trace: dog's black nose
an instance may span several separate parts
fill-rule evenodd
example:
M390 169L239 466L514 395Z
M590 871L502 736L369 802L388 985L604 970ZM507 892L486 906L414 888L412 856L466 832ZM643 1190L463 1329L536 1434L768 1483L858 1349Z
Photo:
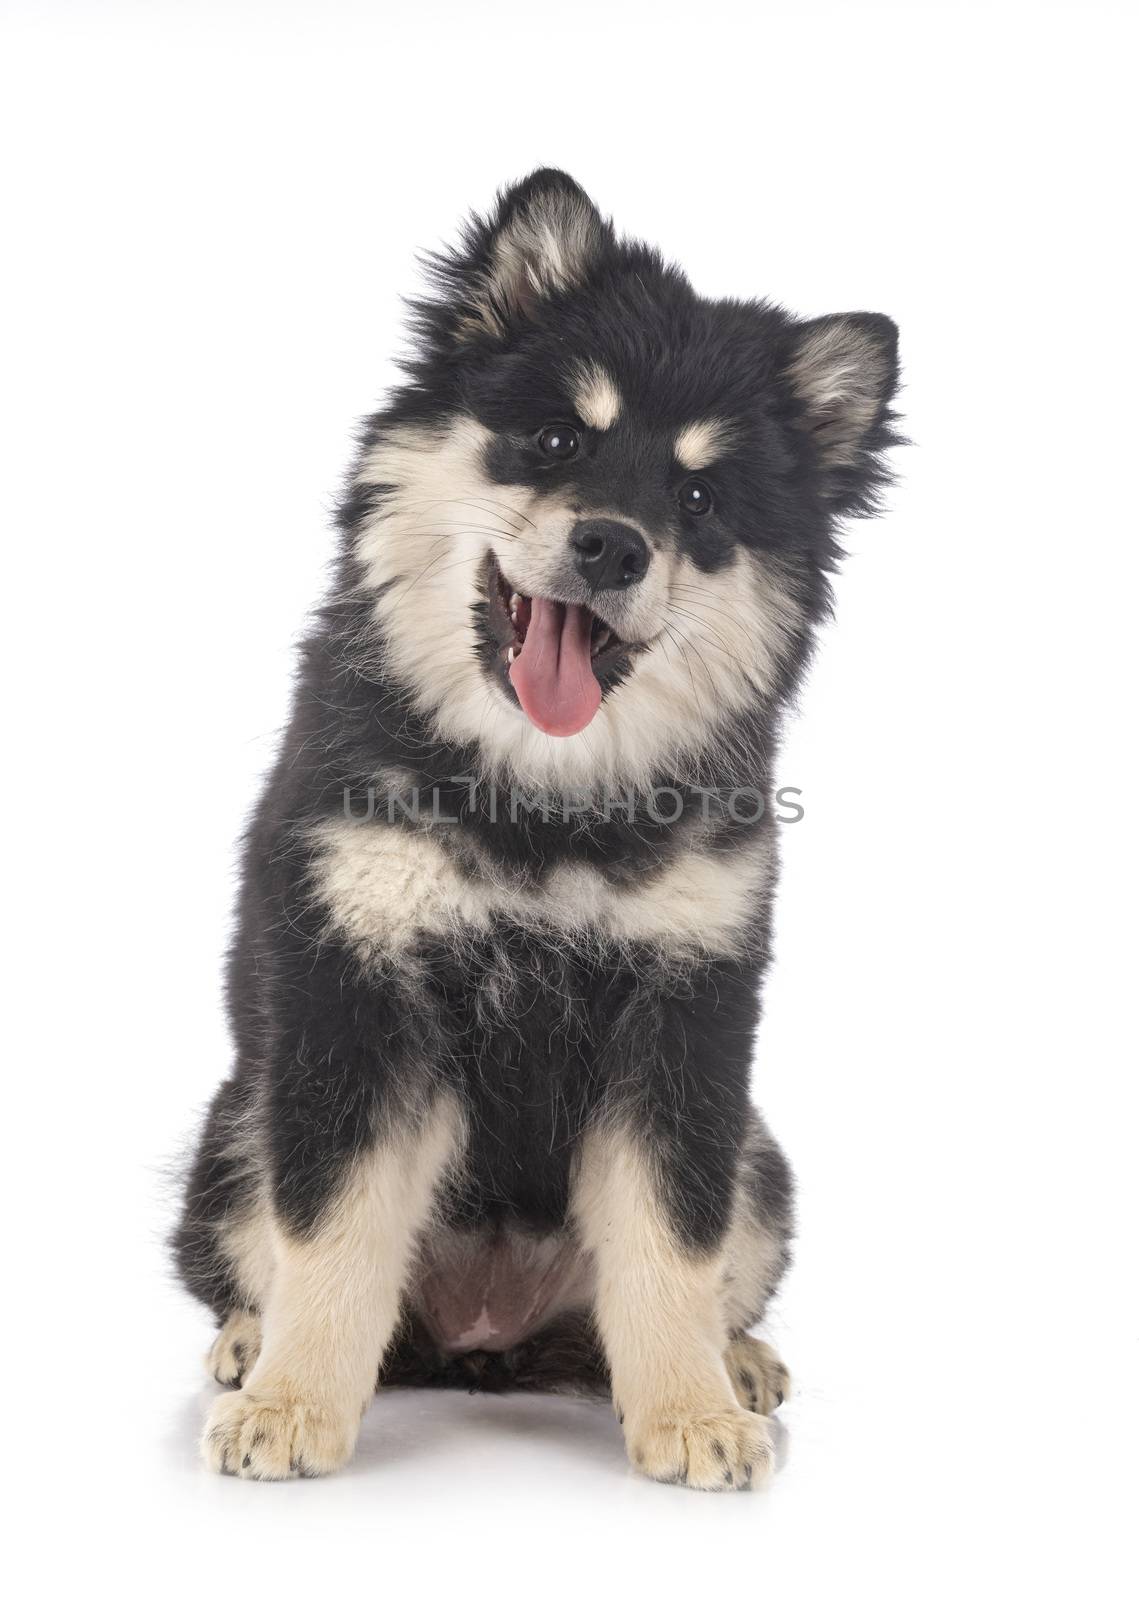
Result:
M595 591L629 588L640 581L648 569L650 554L647 544L637 530L626 524L611 520L595 519L578 522L572 530L570 541L575 553L575 564L579 572Z

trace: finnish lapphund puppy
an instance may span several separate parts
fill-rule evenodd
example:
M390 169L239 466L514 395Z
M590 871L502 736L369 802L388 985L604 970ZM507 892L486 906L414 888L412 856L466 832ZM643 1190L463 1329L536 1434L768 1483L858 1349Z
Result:
M260 1480L330 1472L346 1462L377 1383L610 1394L633 1464L651 1478L706 1489L747 1487L772 1468L771 1414L790 1382L773 1349L751 1336L788 1263L793 1187L787 1163L749 1098L749 1075L770 937L776 866L774 771L780 722L828 609L839 519L874 511L895 435L896 327L866 312L800 321L769 302L703 299L653 248L621 238L569 176L544 169L503 193L491 218L470 221L457 248L428 259L433 288L413 306L415 340L404 383L367 425L338 518L343 537L330 593L306 638L289 729L248 831L228 989L236 1063L214 1099L191 1168L174 1248L181 1278L220 1324L208 1363L220 1384L201 1447L212 1468Z

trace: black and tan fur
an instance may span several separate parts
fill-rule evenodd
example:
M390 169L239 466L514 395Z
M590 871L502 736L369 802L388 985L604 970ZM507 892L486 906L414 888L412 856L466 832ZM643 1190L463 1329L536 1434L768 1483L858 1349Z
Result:
M342 511L337 579L305 645L291 723L249 831L229 990L236 1058L202 1133L175 1245L181 1276L221 1325L209 1360L222 1384L202 1442L209 1463L249 1478L327 1472L346 1460L377 1382L611 1392L633 1462L651 1477L707 1488L748 1485L771 1469L767 1414L782 1400L788 1376L769 1347L750 1337L786 1267L793 1209L789 1169L748 1096L776 868L773 771L779 722L827 609L837 518L874 509L897 375L894 326L868 313L801 323L770 304L705 301L649 248L620 240L570 178L546 170L515 187L434 266L437 294L416 307L417 348L404 385L368 424ZM524 715L512 688L503 588L590 608L601 706L581 732L555 738ZM583 525L626 535L641 564L626 588L591 589L576 555ZM575 430L573 459L549 458L553 424Z

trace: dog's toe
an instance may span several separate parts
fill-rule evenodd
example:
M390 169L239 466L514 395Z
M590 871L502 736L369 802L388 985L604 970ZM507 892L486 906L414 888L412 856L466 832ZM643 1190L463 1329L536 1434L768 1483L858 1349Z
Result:
M739 1402L746 1410L763 1415L771 1414L790 1394L791 1375L770 1345L746 1335L740 1335L732 1340L725 1354L728 1371Z
M228 1387L238 1387L255 1363L260 1352L261 1338L261 1320L254 1312L234 1311L227 1319L217 1336L206 1358L207 1368L216 1381Z
M278 1480L298 1476L319 1476L336 1470L349 1459L355 1440L358 1420L342 1417L331 1409L270 1391L263 1393L246 1390L220 1396L210 1410L201 1445L203 1458L215 1471L264 1480Z
M773 1470L774 1452L768 1426L763 1417L735 1409L707 1416L677 1417L658 1416L628 1432L629 1458L640 1471L656 1480L706 1490L744 1489L762 1483Z

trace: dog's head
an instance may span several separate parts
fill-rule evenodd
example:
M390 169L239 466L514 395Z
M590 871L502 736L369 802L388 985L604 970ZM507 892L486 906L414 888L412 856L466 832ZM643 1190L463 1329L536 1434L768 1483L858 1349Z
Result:
M364 583L373 589L385 670L443 737L478 746L489 763L531 780L638 782L655 772L699 769L699 757L743 711L779 701L802 665L812 625L825 609L837 517L869 511L886 476L880 454L893 441L889 404L897 382L896 329L884 316L861 313L800 322L768 303L704 300L650 248L618 239L582 190L564 174L543 170L504 194L492 219L472 222L459 249L432 262L440 295L417 306L419 346L409 386L374 424L360 467L348 522Z

